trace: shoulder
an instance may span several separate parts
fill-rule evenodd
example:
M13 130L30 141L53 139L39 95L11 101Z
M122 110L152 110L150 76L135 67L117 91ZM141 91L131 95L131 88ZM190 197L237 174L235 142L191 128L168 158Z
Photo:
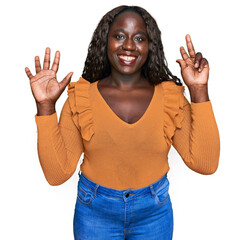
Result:
M74 122L77 122L81 131L82 136L85 140L89 141L93 135L94 134L93 119L92 112L89 95L90 95L90 87L91 83L82 77L81 76L77 82L70 82L68 85L68 91L67 89L68 96L68 100L72 112L72 116L74 120Z
M176 107L179 105L185 105L189 103L185 96L185 87L183 84L182 86L178 85L173 81L164 81L160 83L165 102L165 104L175 107Z
M176 82L170 81L164 81L160 83L162 87L163 99L163 108L164 135L167 143L170 145L172 144L172 138L176 129L177 128L181 128L182 124L181 123L184 117L183 110L185 105L189 103L185 96L184 97L185 86L180 86L175 83Z
M172 91L177 92L181 92L183 93L185 89L185 86L182 85L182 86L177 85L174 81L164 81L159 84L161 85L163 90L164 90L164 92Z
M85 79L81 77L80 77L78 81L74 82L70 82L68 85L68 96L70 93L74 93L74 92L76 88L76 92L84 91L84 92L89 90L91 83Z

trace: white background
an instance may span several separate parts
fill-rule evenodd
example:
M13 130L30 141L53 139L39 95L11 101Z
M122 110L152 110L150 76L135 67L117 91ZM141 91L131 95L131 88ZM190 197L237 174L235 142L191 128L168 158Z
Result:
M169 154L170 171L168 175L170 183L170 192L174 213L174 240L194 240L245 239L244 226L245 207L244 186L245 182L244 171L245 164L244 149L245 120L244 107L244 42L244 8L241 1L187 1L149 1L144 0L110 1L74 1L46 0L40 1L1 1L0 9L1 35L0 53L1 87L0 101L1 105L0 132L1 138L0 211L1 224L0 239L50 240L57 239L73 239L73 220L79 164L76 173L66 182L59 186L50 186L46 181L40 165L37 153L37 130L35 120L36 106L24 68L28 66L34 76L34 56L39 55L42 65L46 46L51 48L51 64L57 49L62 53L57 77L60 82L69 72L74 71L72 81L77 81L82 73L89 43L93 32L102 16L111 9L122 4L138 5L148 10L156 20L162 33L162 40L170 71L180 77L180 67L175 61L180 57L179 48L182 44L186 49L185 36L188 32L191 35L196 52L200 50L210 63L209 95L220 133L221 147L219 168L215 174L205 176L189 170L173 147ZM55 105L58 116L67 97L67 87ZM190 101L188 89L186 88L187 97Z

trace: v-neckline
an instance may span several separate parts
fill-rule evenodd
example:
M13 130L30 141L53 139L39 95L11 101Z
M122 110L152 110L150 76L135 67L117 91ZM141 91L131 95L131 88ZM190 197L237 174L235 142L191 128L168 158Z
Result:
M149 104L148 104L147 108L143 114L136 122L132 123L128 123L121 119L111 108L105 100L101 94L98 88L98 81L99 83L98 79L95 84L95 87L97 94L101 100L102 102L114 118L122 124L126 126L127 127L133 127L139 124L146 118L150 111L155 100L156 94L156 90L157 88L155 84L154 86L154 90L153 95L151 99Z

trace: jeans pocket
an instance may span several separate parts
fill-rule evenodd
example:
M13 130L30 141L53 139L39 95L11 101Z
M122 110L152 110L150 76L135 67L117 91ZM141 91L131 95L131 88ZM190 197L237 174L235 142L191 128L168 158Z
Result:
M166 179L162 185L157 189L155 190L155 194L156 200L159 205L163 205L167 200L169 197L169 182L167 178Z
M84 184L79 180L77 192L77 198L79 202L85 205L90 205L94 199L95 197L93 193L92 189L91 189L87 186Z

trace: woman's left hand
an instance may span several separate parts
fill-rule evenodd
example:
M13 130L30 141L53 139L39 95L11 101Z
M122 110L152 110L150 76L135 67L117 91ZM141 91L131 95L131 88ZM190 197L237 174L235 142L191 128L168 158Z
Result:
M190 88L194 86L203 86L207 85L209 74L209 65L207 59L203 58L202 53L198 52L199 53L195 53L194 47L192 43L191 38L189 34L187 34L186 37L186 42L189 54L189 56L186 52L183 46L180 47L180 52L183 59L184 60L180 59L176 60L180 65L181 69L181 74L184 81L188 88Z

